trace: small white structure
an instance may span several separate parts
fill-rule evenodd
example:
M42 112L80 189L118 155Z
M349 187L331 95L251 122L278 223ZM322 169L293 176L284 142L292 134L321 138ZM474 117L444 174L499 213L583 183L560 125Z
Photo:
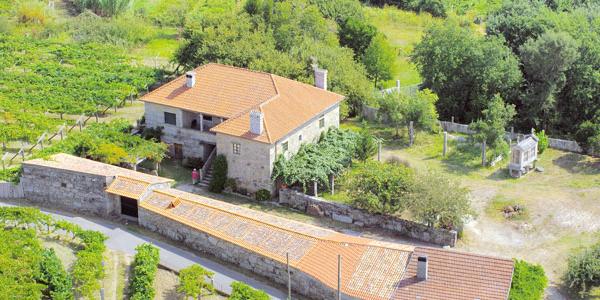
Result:
M531 170L535 167L535 161L537 160L538 148L538 138L534 135L528 135L526 137L511 148L511 160L509 164L509 172L512 177L518 178L525 174Z

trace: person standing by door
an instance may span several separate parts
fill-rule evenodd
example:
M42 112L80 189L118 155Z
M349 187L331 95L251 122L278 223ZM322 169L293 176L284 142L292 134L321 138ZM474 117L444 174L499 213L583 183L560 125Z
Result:
M194 168L192 172L192 181L193 185L196 185L198 183L200 176L200 175L196 168Z

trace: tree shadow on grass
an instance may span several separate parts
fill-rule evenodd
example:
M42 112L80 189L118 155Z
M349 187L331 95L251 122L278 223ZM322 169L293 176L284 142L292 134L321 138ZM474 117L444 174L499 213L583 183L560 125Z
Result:
M599 175L600 175L600 158L591 158L587 156L575 153L567 153L553 160L552 159L552 163L557 166L564 169L572 174Z
M449 173L467 175L472 174L472 173L481 169L481 163L480 159L481 151L478 146L467 143L460 143L448 153L447 157L442 159L442 165L445 170Z

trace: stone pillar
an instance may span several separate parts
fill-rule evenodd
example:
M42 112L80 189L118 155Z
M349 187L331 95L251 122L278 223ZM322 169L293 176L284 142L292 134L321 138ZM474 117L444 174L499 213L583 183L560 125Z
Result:
M413 121L410 121L409 124L409 146L412 146L414 142L414 130Z
M454 116L452 116L451 119L451 123L454 123Z
M448 133L445 131L444 130L443 136L444 140L443 138L443 157L445 157L447 153L447 145Z
M316 180L313 182L314 188L313 186L314 190L314 196L317 197L318 195L318 182Z
M512 139L514 135L514 127L511 127L510 137L509 140L509 144L513 143L512 142Z
M203 122L203 114L199 114L199 127L200 131L204 131Z
M335 193L335 176L332 174L330 177L330 183L331 191L331 195L334 195Z
M400 80L396 80L396 88L398 93L400 93Z
M381 139L379 139L377 140L378 144L378 152L377 157L379 162L381 162L381 157L382 143Z
M531 128L531 134L534 135L535 133L535 129L533 128Z
M485 166L486 164L486 141L484 140L482 144L482 166Z

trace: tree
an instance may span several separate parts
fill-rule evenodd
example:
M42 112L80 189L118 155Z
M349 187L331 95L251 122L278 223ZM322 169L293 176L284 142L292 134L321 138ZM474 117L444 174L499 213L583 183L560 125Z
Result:
M578 56L576 42L569 34L562 32L554 32L550 31L543 34L536 39L531 39L519 48L525 76L527 82L527 86L520 111L520 117L525 126L544 128L548 128L555 117L556 95L564 86L566 82L566 77L565 73L576 60Z
M403 111L403 105L401 101L403 98L396 94L389 94L379 99L379 108L378 115L380 122L386 123L392 126L396 129L396 136L399 136L399 129L405 122Z
M377 152L377 143L374 136L365 130L358 136L356 144L356 156L359 160L364 162L371 157Z
M383 81L391 79L394 73L396 66L397 51L388 42L384 35L379 34L372 38L371 42L364 52L362 61L366 68L369 78L374 81L375 87L381 81Z
M214 286L210 283L206 281L214 276L214 273L207 270L201 266L196 264L180 270L179 277L180 283L177 289L178 292L183 293L188 297L199 298L201 299L202 296L207 295L214 293Z
M550 27L547 20L543 17L542 10L544 10L544 3L540 0L513 0L509 1L504 1L501 8L493 12L488 16L486 24L486 33L489 35L503 36L514 53L519 53L519 49L524 43L530 39L535 39Z
M221 193L224 189L227 178L228 172L228 165L226 156L222 154L217 155L213 164L213 176L211 181L209 184L209 191L216 193Z
M469 192L466 188L461 187L460 183L443 174L434 172L430 172L417 176L414 191L411 195L413 199L411 202L409 210L416 219L430 227L437 227L449 229L461 230L465 220L475 215L475 213L471 207Z
M436 25L428 29L421 42L416 45L411 57L424 80L423 87L430 89L440 97L437 103L437 110L442 118L448 119L452 117L461 122L470 122L481 117L482 110L486 108L488 102L495 94L499 94L505 99L512 99L516 97L522 78L517 58L505 44L503 38L493 37L482 37L473 33L470 29L462 28L449 21L442 25Z
M409 168L401 164L391 163L382 163L375 161L367 161L358 166L350 175L347 185L350 189L349 193L355 206L373 213L385 213L389 214L400 213L409 207L410 197L413 191L413 171Z
M254 289L248 285L242 282L235 281L231 284L232 290L231 295L229 296L228 300L266 300L270 299L269 295L263 291Z
M487 147L496 150L497 154L501 154L505 156L508 154L508 145L505 139L506 126L511 122L516 113L513 105L509 104L505 104L500 96L496 95L489 104L489 107L482 111L483 118L469 125L470 129L477 132L471 136L477 142L486 142ZM494 159L495 157L490 156L490 159Z
M522 260L515 260L515 264L514 269L511 287L509 295L509 300L539 300L543 299L545 290L548 284L548 280L542 267L542 266L535 264L531 264Z
M341 45L352 49L356 58L363 57L367 48L369 47L373 39L377 34L377 29L372 25L360 19L352 18L348 18L344 23L340 24L338 34Z
M592 153L596 153L600 152L600 110L597 117L594 120L584 121L579 127L575 134L575 137L577 141L583 148L585 150Z
M579 293L582 297L586 296L591 288L600 286L600 244L596 244L577 253L571 254L568 260L568 265L565 277L565 281L569 288Z
M421 91L417 91L415 95L404 95L405 101L402 101L403 105L402 111L407 124L412 121L417 128L430 131L436 129L438 125L438 118L439 118L435 104L436 105L438 98L436 94L427 89Z

